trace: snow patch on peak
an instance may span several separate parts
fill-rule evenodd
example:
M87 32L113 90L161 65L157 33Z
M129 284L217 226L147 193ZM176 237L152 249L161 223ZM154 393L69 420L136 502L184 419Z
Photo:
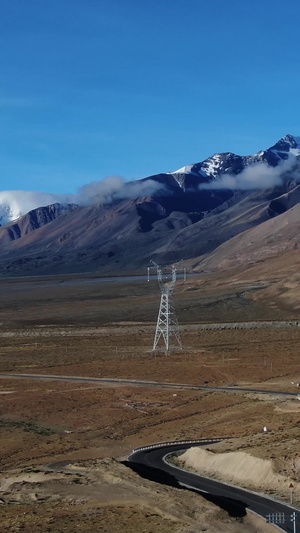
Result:
M291 148L290 150L290 154L291 154L297 157L300 156L300 137L299 140L299 148Z
M288 152L291 148L295 148L300 147L300 138L289 134L279 140L275 145L270 148L271 151L275 150L279 151Z
M4 225L11 221L12 220L14 220L14 216L10 206L5 204L1 205L0 206L0 226Z
M56 203L69 203L66 196L34 191L25 191L17 190L15 191L0 191L0 225L4 225L19 218L21 216L36 208L49 205Z
M297 145L297 147L299 147L300 149L300 136L293 136L294 139Z
M178 171L174 173L171 174L179 186L183 189L185 189L185 185L184 187L185 182L184 177L184 173L179 173Z
M300 137L295 136L290 134L288 134L281 139L281 140L286 142L292 145L296 143L297 144L299 144L300 142Z
M211 157L205 160L202 167L202 170L204 170L206 175L212 177L217 177L219 168L220 167L220 163L222 159L222 154L218 153L216 154L215 154Z
M171 174L173 175L178 174L190 174L192 173L192 169L193 165L187 165L175 171L170 173Z
M202 176L206 176L206 174L201 171L201 168L197 170L197 164L195 165L187 165L175 171L171 172L167 172L167 174L172 176L179 186L184 190L185 188L185 177L188 176L195 176L199 177L199 175Z

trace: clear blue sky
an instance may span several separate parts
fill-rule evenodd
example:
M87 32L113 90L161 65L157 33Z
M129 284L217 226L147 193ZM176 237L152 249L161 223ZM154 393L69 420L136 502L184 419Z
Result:
M0 99L0 190L19 189L71 193L83 184L112 175L120 175L128 179L134 179L160 172L175 170L183 165L200 161L218 151L231 151L245 155L268 147L287 133L300 135L299 112L300 78L300 5L299 0L250 0L0 0L0 38L1 70Z

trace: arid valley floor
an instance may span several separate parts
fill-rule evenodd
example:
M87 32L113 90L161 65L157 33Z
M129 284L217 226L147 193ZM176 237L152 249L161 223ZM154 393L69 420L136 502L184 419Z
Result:
M300 425L300 401L296 398L252 393L153 388L144 386L74 383L61 381L6 378L1 376L0 384L0 532L121 532L126 533L267 532L275 529L252 514L238 521L198 494L161 485L141 478L122 463L133 449L149 443L207 437L234 437L211 447L207 454L229 452L232 472L238 468L238 452L246 452L254 477L243 467L244 479L230 481L286 501L290 499L289 482L294 482L294 505L300 505L300 456L299 447ZM300 380L298 307L296 291L292 300L288 287L279 287L277 280L266 282L262 272L258 282L255 273L242 276L233 274L229 276L194 276L178 283L174 294L184 349L168 354L151 352L160 295L156 280L105 282L91 276L0 280L0 373L14 373L101 377L213 386L227 385L297 393ZM273 474L267 487L259 474L262 463ZM61 461L69 461L69 465L56 469L48 465ZM212 475L229 480L221 467Z

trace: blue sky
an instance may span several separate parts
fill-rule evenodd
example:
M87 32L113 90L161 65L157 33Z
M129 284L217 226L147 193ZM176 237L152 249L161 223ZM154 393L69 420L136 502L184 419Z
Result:
M300 53L299 27L300 19L300 4L298 0L290 0L285 6L281 0L73 0L0 0L0 35L1 73L0 96L0 189L40 190L55 193L73 193L82 185L112 175L120 175L126 179L136 179L160 172L175 170L183 165L200 161L218 151L231 151L244 155L269 147L287 133L299 135Z

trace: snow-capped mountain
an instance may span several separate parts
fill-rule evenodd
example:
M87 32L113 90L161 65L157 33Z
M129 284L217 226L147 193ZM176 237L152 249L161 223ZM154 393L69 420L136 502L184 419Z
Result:
M12 221L16 220L30 211L37 208L57 203L64 204L70 203L66 195L53 194L35 191L10 190L12 191L0 191L0 227Z
M92 183L81 188L77 195L70 195L53 194L35 191L0 191L0 227L16 219L32 210L40 207L58 203L65 205L72 203L84 205L89 204L110 203L127 198L135 198L147 196L157 197L168 196L175 196L179 193L178 188L185 192L198 190L204 184L207 188L213 184L212 188L231 189L235 183L245 190L249 184L249 179L244 186L242 180L222 183L222 178L226 175L234 176L241 175L247 168L259 163L263 165L261 169L266 171L271 178L272 184L272 168L278 167L285 161L290 159L291 163L295 160L300 160L300 137L286 135L270 148L259 152L251 156L240 156L231 152L217 153L201 162L185 166L173 172L163 173L132 182L125 182L119 177L107 178L98 183ZM264 188L264 183L256 182L250 188ZM274 175L274 185L278 183L278 171ZM285 172L289 165L281 169ZM202 211L205 206L199 207Z
M0 226L4 225L13 220L17 218L22 214L20 213L17 214L12 212L12 210L11 205L10 205L6 203L2 203L4 204L0 204Z
M185 182L191 183L191 176L196 177L202 182L209 182L220 179L223 174L237 175L250 166L256 163L261 163L273 167L275 167L292 156L300 160L300 137L293 136L288 134L277 142L274 146L266 150L263 150L251 156L243 156L237 155L231 152L221 153L217 153L210 157L199 163L188 165L168 174L172 175L176 181L181 187L186 187Z
M206 257L228 240L250 229L271 221L291 210L300 202L300 138L288 135L278 141L275 145L252 156L240 156L229 152L215 155L199 163L185 166L174 172L162 173L132 182L125 183L119 178L86 186L83 191L83 205L64 204L50 201L43 193L25 193L21 191L0 192L0 214L3 222L9 220L0 230L0 275L16 275L101 270L105 272L144 267L152 258L163 264L185 259ZM299 247L300 243L300 223L299 219ZM80 200L80 193L75 197ZM37 203L34 209L33 201Z

